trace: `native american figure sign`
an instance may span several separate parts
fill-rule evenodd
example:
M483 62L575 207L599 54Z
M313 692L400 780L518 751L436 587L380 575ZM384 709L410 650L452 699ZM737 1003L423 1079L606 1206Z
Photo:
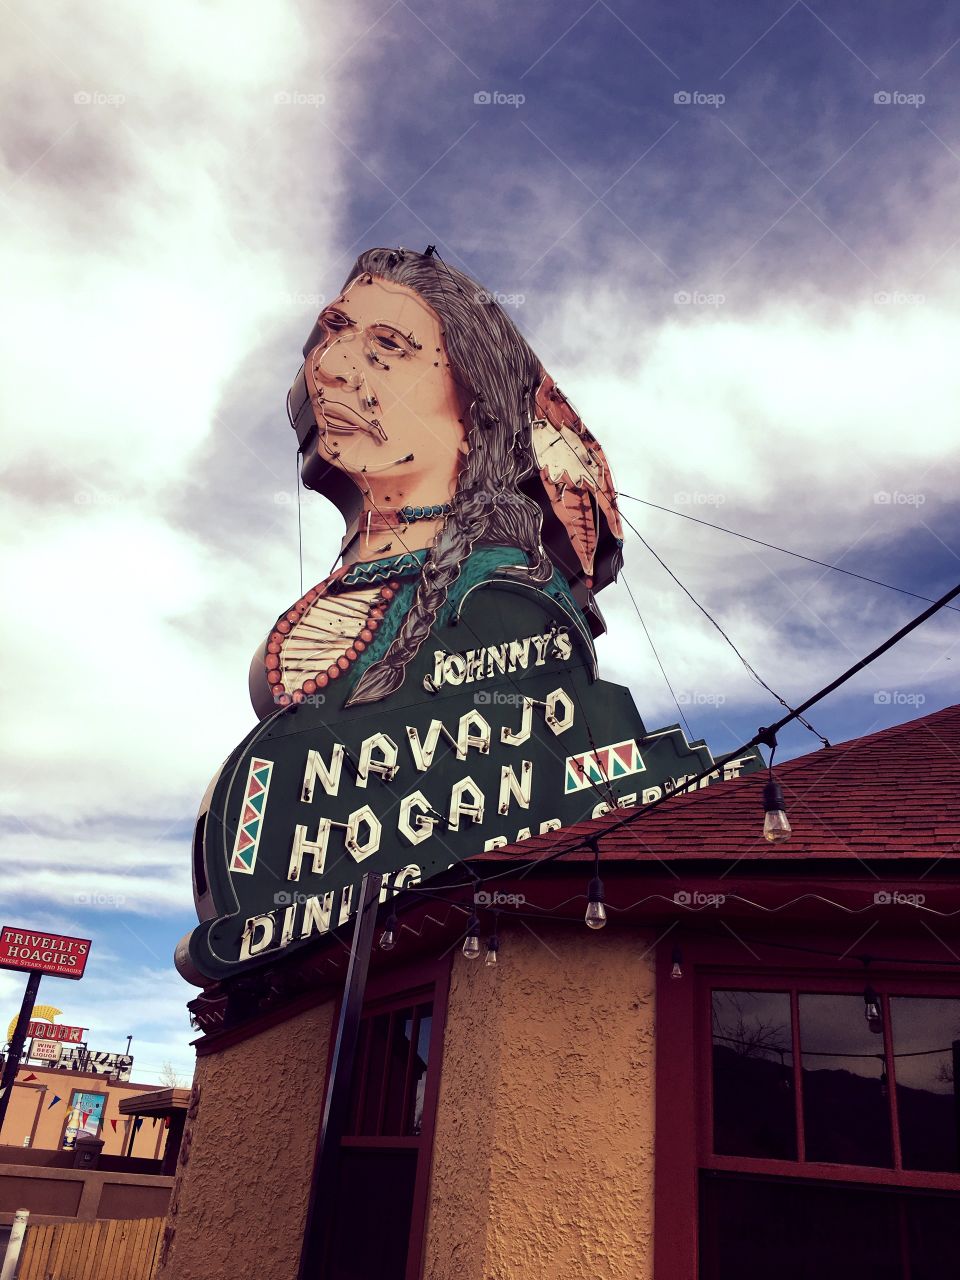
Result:
M305 485L335 503L346 523L337 569L277 615L252 659L249 688L259 723L221 766L203 801L194 846L194 890L202 923L179 948L178 963L185 976L203 984L349 923L364 869L385 872L390 893L450 869L471 855L657 797L685 777L711 767L712 755L675 726L648 735L627 688L599 680L593 640L604 628L595 595L615 580L623 555L615 483L603 448L492 295L430 252L373 249L361 254L340 293L320 314L303 348L304 359L287 398Z
M347 706L380 700L395 691L435 626L447 620L467 589L492 578L551 588L598 633L603 627L593 596L616 575L622 540L612 474L602 449L501 307L470 278L430 256L378 248L361 255L340 295L323 310L304 347L304 361L287 401L303 457L303 482L336 502L348 524L341 567L282 613L253 663L250 693L261 716L336 684Z

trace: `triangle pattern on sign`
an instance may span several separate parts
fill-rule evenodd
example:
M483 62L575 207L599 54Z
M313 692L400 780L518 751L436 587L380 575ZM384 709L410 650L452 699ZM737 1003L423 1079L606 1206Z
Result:
M238 834L235 852L240 852L251 846L254 842L252 837L247 830L242 829Z

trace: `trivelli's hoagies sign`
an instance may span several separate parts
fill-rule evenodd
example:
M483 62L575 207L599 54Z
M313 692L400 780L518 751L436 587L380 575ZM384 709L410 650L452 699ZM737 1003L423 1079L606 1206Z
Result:
M672 728L648 735L627 690L598 680L593 638L605 629L594 597L617 576L622 543L614 482L603 450L502 309L475 282L426 253L372 249L360 257L342 293L322 312L304 347L304 361L287 398L307 484L337 504L347 524L341 566L278 616L253 660L249 685L260 723L226 761L205 796L194 843L194 887L201 924L179 948L177 962L185 976L201 983L306 944L350 919L364 870L390 873L389 890L427 878L482 850L582 820L615 805L642 804L713 764L709 750ZM754 755L732 769L757 767Z

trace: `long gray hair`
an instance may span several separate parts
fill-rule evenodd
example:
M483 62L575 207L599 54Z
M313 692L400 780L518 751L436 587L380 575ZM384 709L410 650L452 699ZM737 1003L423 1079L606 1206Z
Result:
M439 316L451 372L466 400L464 424L469 452L458 477L451 512L428 552L412 605L386 655L366 669L346 705L378 701L396 690L403 682L405 668L425 642L461 566L475 546L486 544L520 548L528 563L500 571L539 585L550 580L554 569L541 540L542 512L538 502L521 491L520 484L535 466L531 445L531 421L535 416L535 396L544 371L538 358L491 295L463 273L431 257L410 250L369 249L359 257L344 286L365 273L412 288Z

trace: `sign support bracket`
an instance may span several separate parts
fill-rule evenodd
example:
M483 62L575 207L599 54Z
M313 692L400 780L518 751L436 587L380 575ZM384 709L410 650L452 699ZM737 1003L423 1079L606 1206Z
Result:
M25 992L0 1081L0 1131L2 1129L20 1062L34 1005L36 1001L41 977L39 970L29 973L26 985Z

